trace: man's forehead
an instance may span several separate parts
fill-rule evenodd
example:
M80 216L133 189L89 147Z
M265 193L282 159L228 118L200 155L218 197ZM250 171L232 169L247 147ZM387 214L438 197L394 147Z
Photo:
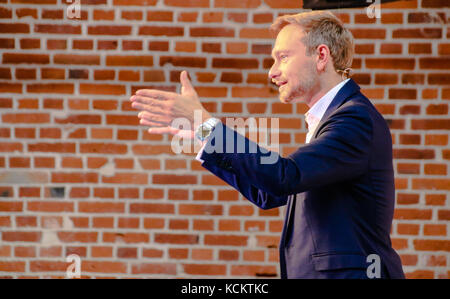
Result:
M273 56L280 52L290 51L298 48L301 43L301 39L304 33L302 29L298 25L290 24L282 28L282 29L278 34L271 54Z

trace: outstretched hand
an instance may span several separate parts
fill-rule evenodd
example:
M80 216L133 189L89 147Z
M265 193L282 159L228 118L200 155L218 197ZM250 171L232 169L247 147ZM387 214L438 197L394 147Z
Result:
M182 71L180 75L181 89L181 94L153 89L142 89L137 91L135 95L130 98L132 102L132 107L136 109L141 110L138 115L141 125L150 126L149 133L178 135L184 138L194 138L194 112L200 109L202 116L201 123L212 116L205 110L201 104L197 94L189 79L186 71ZM174 120L182 118L190 123L190 130L181 130L171 125Z

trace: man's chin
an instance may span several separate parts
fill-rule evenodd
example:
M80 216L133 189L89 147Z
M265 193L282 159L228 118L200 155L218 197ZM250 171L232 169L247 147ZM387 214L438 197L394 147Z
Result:
M303 99L300 97L287 97L280 94L279 99L281 100L279 101L286 104L299 102Z

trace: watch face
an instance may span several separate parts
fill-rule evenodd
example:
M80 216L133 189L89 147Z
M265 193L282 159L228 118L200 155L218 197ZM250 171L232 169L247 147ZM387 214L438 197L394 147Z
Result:
M201 134L203 138L207 137L209 134L211 130L209 128L205 128L201 130Z

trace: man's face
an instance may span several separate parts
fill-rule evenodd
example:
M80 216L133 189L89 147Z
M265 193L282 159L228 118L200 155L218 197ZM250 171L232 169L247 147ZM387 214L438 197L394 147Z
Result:
M280 101L284 103L290 103L302 101L309 102L312 96L318 81L318 75L314 59L315 55L306 56L306 48L301 40L305 34L298 25L288 24L278 33L272 55L275 61L269 72L269 76L279 87Z

